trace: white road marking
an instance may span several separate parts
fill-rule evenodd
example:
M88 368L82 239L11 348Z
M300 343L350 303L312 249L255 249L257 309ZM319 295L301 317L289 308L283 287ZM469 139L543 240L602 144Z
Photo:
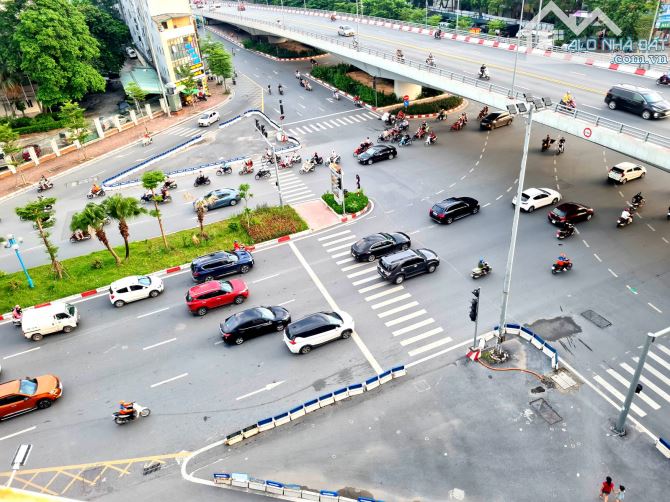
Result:
M295 300L296 299L292 299L278 304L276 305L281 306L294 302Z
M460 180L464 180L466 177L466 175L463 175L460 179Z
M36 347L31 349L30 349L17 353L7 356L3 357L3 360L5 360L18 356L31 352L41 349L41 347Z
M408 354L411 357L418 355L443 345L452 341L452 337L448 337L431 343L413 350L409 351Z
M395 293L404 289L404 288L401 284L400 286L396 286L388 289L382 292L371 295L364 298L365 301L370 301Z
M300 262L331 308L335 311L340 310L338 306L323 284L298 249L294 242L289 241L289 246L292 250ZM356 331L354 331L352 337L359 349L375 371L379 374L383 371L381 367Z
M453 184L449 185L449 188L451 188L455 186L457 184L455 183L451 183Z
M582 240L582 241L587 248L590 248L589 244L584 240Z
M261 392L272 390L274 388L284 383L286 381L278 381L280 382L276 382L268 384L264 387L255 391L249 393L238 397L235 399L238 401L257 394Z
M570 72L576 75L583 76L587 76L583 73L573 71Z
M326 249L326 252L330 253L333 251L335 251L346 248L350 248L352 244L353 244L357 241L355 240L352 240L348 242L347 243L329 248ZM338 241L333 241L333 243L336 242L340 242ZM350 254L350 251L348 251L347 254ZM328 243L329 246L332 243Z
M407 364L406 365L406 369L416 365L423 363L440 356L454 350L464 346L472 343L472 340L467 340L458 344L420 359Z
M628 380L613 369L607 369L607 373L627 388L630 386L630 382ZM652 409L656 410L660 409L660 405L653 400L643 392L639 394L638 393L638 397L648 404Z
M374 274L377 269L377 267L378 266L374 265L370 267L363 270L352 273L345 276L349 279L360 276L365 275L372 273Z
M654 227L653 228L650 224L646 224L646 225L650 230L654 232L656 231Z
M373 276L367 278L361 279L352 283L353 286L356 286L370 282L374 280L380 279L381 278L377 275L371 275Z
M430 337L443 332L443 328L437 327L423 333L407 339L401 341L400 344L403 347L416 342Z
M595 375L594 378L595 381L608 391L621 402L623 402L625 398L621 393L601 377L599 375ZM632 402L631 404L631 408L638 416L642 417L646 416L646 412L645 412Z
M263 281L269 279L276 277L280 275L278 272L277 274L275 274L268 276L252 281L252 284L255 284Z
M582 104L582 106L588 107L593 109L597 109L600 110L601 108L602 107L598 107L586 104Z
M632 293L636 295L638 295L638 292L634 290L631 286L627 285L626 286L629 290Z
M418 233L422 230L419 229L417 230L411 232L410 231L408 235L413 235Z
M670 242L664 237L662 237L662 239L666 244L670 244Z
M660 380L666 385L670 385L670 379L664 375L659 371L653 367L647 362L645 362L644 367L645 370L650 372L651 374L655 376ZM639 357L634 357L633 359L636 363L639 362Z
M0 437L0 441L14 437L24 433L29 432L37 428L35 427L37 426L33 426L29 428L27 428L22 430L6 436Z
M640 380L642 382L650 389L657 393L659 396L669 403L670 403L670 395L661 389L643 375L641 375ZM620 366L629 373L633 375L635 370L631 366L626 363L621 363Z
M145 317L168 310L171 307L166 307L161 309L144 314L137 316L137 320L138 319Z
M647 304L652 308L658 312L660 314L662 314L662 311L656 307L656 306L651 303L648 302Z
M487 203L483 206L481 207L486 207L490 205L491 205L490 201L489 203Z
M412 331L418 328L434 323L434 318L428 318L400 329L392 332L392 336L399 336Z
M358 289L358 293L365 293L378 288L385 287L387 284L384 282L380 282L380 283L370 286L365 287L360 289Z
M670 370L670 363L667 362L660 357L652 351L651 350L648 354L649 357L654 360L665 368Z
M342 252L331 255L331 258L336 258L348 255L350 255L350 251L344 251L346 252Z
M342 272L346 272L350 270L355 270L353 269L359 268L365 266L369 264L369 262L365 261L367 262L359 262L353 265L350 265L341 269Z
M150 388L154 388L156 387L182 378L188 376L188 373L182 373L182 374L156 383L151 385Z
M322 243L322 246L325 247L341 242L350 241L353 237L355 240L355 235L347 235L349 236L339 238L328 242Z
M353 261L354 261L354 258L350 256L351 257L345 258L346 259L336 261L336 265L339 265Z
M624 194L620 191L618 192L621 197L624 198L625 198Z
M379 303L373 305L370 307L374 310L376 310L392 304L406 299L411 298L411 294L407 293L391 298L383 301Z
M399 324L403 322L420 316L426 314L426 310L422 309L390 321L386 322L384 326L390 327Z
M444 192L444 190L441 190L437 192L436 191L435 195L438 195Z
M470 173L472 173L474 171L474 167L470 169L469 172Z
M593 253L594 257L600 262L602 262L602 259L595 253Z
M415 307L419 305L418 301L413 301L408 303L377 314L379 318L385 318L408 309Z
M149 350L156 347L169 343L170 343L177 340L177 338L175 337L155 344L144 347L143 348L142 350Z
M504 195L499 195L496 199L496 201L502 198L503 196Z
M511 185L509 188L508 186L507 192L509 193L513 188Z

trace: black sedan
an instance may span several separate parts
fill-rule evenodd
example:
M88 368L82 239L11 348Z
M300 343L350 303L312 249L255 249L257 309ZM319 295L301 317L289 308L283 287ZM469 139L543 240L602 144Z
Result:
M375 162L382 160L395 158L397 155L397 151L394 146L377 144L369 148L358 156L358 161L363 164L371 165Z
M434 204L429 211L429 216L434 220L440 223L450 224L455 220L459 219L472 214L478 214L480 207L477 200L469 197L451 197Z
M411 238L406 234L399 231L394 233L378 233L367 236L352 244L351 249L351 255L358 261L367 261L371 262L378 258L397 251L403 251L409 249L411 245Z
M509 112L505 111L497 112L489 113L480 123L480 128L483 129L490 130L507 125L510 125L513 121L513 116Z
M553 210L548 213L548 219L550 223L559 226L563 226L566 222L575 223L583 221L587 221L591 219L594 213L594 209L590 207L574 202L567 202L557 205Z
M273 332L281 332L291 321L290 313L282 307L276 306L263 306L247 309L237 313L227 318L224 322L220 324L220 332L225 343L239 345L248 339L261 335Z

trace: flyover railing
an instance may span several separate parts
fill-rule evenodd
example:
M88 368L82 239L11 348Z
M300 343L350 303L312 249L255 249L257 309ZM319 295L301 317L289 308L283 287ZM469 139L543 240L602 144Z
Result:
M390 53L377 49L361 46L359 42L345 40L284 25L280 23L249 18L239 14L213 12L213 18L221 17L238 19L243 23L256 23L261 26L266 26L269 31L278 28L285 31L316 39L360 53L367 54L389 61L403 64L408 67L472 86L494 93L505 96L512 100L525 101L523 93L515 91L503 86L484 81L476 77L472 77L428 65L424 62L416 61L404 58L398 58L395 53ZM554 111L568 114L578 120L619 133L628 135L645 142L666 148L670 148L670 138L580 110L572 109L556 104Z
M314 15L327 17L334 13L339 18L347 17L353 20L359 19L361 22L368 21L364 24L373 24L380 23L398 26L400 31L412 32L416 33L420 30L435 30L439 28L443 33L477 38L492 42L497 42L517 47L542 50L565 55L579 53L583 55L588 55L588 58L597 61L610 63L612 59L612 53L598 53L586 50L575 51L556 46L546 48L536 45L521 43L519 38L512 38L481 33L472 33L468 31L431 26L421 23L364 15L358 15L354 13L294 7L281 7L277 5L267 5L260 0L251 1L256 7L268 10L276 10L300 14L307 13ZM639 64L638 68L664 70L664 66L660 64ZM233 7L237 3L227 3Z

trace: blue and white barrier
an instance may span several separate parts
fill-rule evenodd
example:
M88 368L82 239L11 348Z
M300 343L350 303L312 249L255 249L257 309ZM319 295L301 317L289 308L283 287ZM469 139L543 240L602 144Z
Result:
M670 442L664 439L659 437L659 438L656 444L656 448L661 452L664 457L670 459Z
M551 361L551 367L554 369L558 369L559 357L557 350L541 337L528 328L515 324L509 323L505 325L505 333L518 335L539 350L541 350ZM479 337L480 341L480 348L483 348L482 344L496 336L499 331L499 326L496 325L493 331Z

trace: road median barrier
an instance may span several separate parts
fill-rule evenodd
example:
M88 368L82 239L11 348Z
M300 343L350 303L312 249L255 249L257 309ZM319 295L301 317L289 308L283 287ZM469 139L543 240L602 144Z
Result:
M505 325L505 333L510 334L517 335L521 338L526 341L539 350L550 359L551 367L558 370L559 364L559 356L556 349L541 337L529 329L518 324L512 324L510 323ZM479 337L479 348L482 350L487 342L498 336L499 332L499 327L497 324L492 331L484 334Z
M670 442L660 437L659 437L657 442L656 443L656 447L661 453L665 458L670 459Z

